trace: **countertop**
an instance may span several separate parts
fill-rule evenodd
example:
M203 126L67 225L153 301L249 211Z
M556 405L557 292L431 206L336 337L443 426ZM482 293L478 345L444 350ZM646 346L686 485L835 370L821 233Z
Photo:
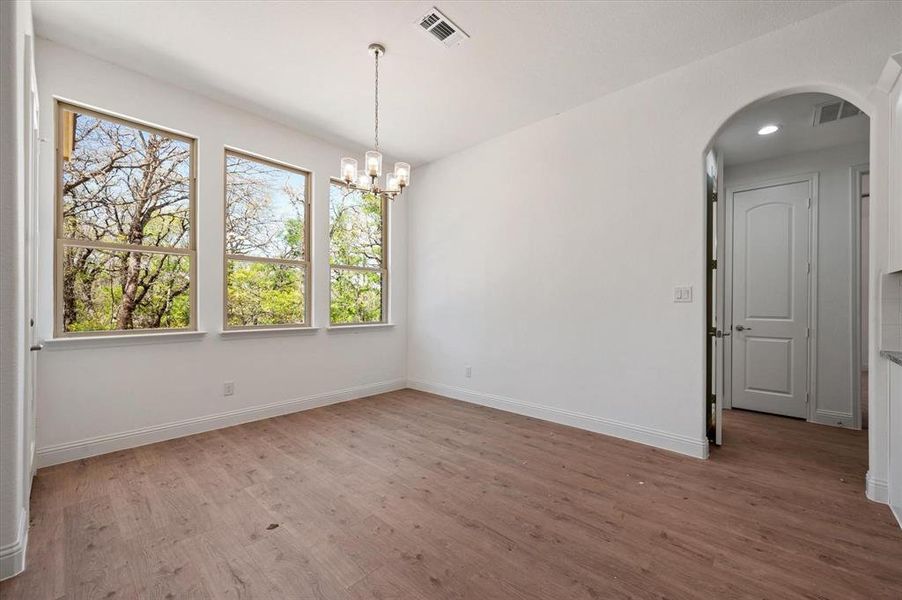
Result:
M880 353L881 356L901 366L902 366L902 351L891 351L881 350Z

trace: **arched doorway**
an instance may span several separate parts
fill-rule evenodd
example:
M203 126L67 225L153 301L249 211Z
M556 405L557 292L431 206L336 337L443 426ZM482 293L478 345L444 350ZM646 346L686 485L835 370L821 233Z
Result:
M744 106L721 124L704 156L705 196L707 218L706 427L711 442L730 444L729 416L725 419L722 411L741 410L799 420L795 425L817 424L857 430L867 427L868 397L867 369L871 269L867 252L870 228L868 221L871 122L861 99L852 100L847 92L822 87L793 89L769 95ZM867 464L867 440L861 440L861 447ZM759 417L751 416L742 423L746 426Z

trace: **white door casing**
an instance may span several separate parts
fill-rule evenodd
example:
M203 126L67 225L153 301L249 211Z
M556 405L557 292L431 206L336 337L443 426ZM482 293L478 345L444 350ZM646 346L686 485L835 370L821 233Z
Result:
M715 153L716 173L716 198L713 214L714 220L714 258L717 266L714 270L715 274L714 297L714 321L716 330L722 332L714 338L715 353L714 358L715 380L715 444L719 446L723 443L723 411L727 392L726 351L730 338L729 326L725 324L726 311L725 306L725 239L724 234L725 216L724 170L722 153Z
M26 499L30 496L31 483L35 468L35 409L37 378L37 358L35 350L41 347L36 327L38 281L38 180L39 158L41 141L39 127L40 120L38 91L33 60L33 39L26 35L26 100L25 141L26 146L25 181L25 271L26 281L25 298L26 310L24 362L25 387L23 449L26 459L26 467L23 471Z
M809 356L809 289L810 267L809 244L811 233L810 205L816 180L814 175L780 180L761 185L732 189L729 194L732 204L732 397L732 407L802 418L808 418Z

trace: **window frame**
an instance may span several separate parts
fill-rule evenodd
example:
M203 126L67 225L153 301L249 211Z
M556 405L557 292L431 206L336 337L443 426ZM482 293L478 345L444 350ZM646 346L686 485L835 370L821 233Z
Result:
M222 283L223 287L222 304L222 323L224 332L281 330L304 330L313 329L312 316L312 253L311 235L313 178L314 174L311 170L231 146L224 146L222 169L223 183L222 223L223 239L222 244L223 254ZM304 237L303 260L293 259L282 259L229 253L227 246L228 183L227 160L230 155L243 159L252 161L304 175L305 179ZM257 262L270 263L295 267L303 267L304 277L303 293L304 305L303 323L248 325L230 326L228 308L228 264L230 260L245 262Z
M150 124L144 121L93 108L75 102L54 98L54 159L55 163L54 208L54 284L53 297L54 315L53 338L64 338L151 335L198 331L197 308L197 251L196 246L197 214L197 138L177 131ZM187 143L189 147L188 244L184 247L144 246L113 242L84 240L63 237L63 170L64 166L62 145L64 121L63 116L64 110L85 115L156 134ZM76 331L64 331L64 260L66 247L89 248L110 251L138 252L152 254L187 256L189 260L189 324L185 327Z
M382 212L382 264L382 268L341 265L331 263L332 256L331 249L331 235L329 241L329 328L354 327L360 327L370 325L389 325L390 274L389 253L389 200L384 196L380 196ZM333 322L331 314L332 296L332 282L331 278L333 270L339 270L381 273L382 277L381 296L382 306L380 321L359 321L339 323ZM331 186L336 185L347 189L343 180L334 177L330 179L329 227L331 231ZM354 190L349 190L345 193L352 193Z

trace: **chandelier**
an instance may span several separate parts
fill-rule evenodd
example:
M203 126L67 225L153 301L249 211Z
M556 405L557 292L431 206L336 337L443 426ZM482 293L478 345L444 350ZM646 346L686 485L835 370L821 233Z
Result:
M374 57L375 73L374 149L365 153L363 169L358 170L358 160L346 156L341 159L341 178L346 188L350 190L373 194L382 198L392 200L410 183L411 166L404 162L395 162L393 172L386 173L383 188L379 180L382 175L382 155L379 151L379 58L385 54L385 48L381 44L373 43L368 48L370 54Z

